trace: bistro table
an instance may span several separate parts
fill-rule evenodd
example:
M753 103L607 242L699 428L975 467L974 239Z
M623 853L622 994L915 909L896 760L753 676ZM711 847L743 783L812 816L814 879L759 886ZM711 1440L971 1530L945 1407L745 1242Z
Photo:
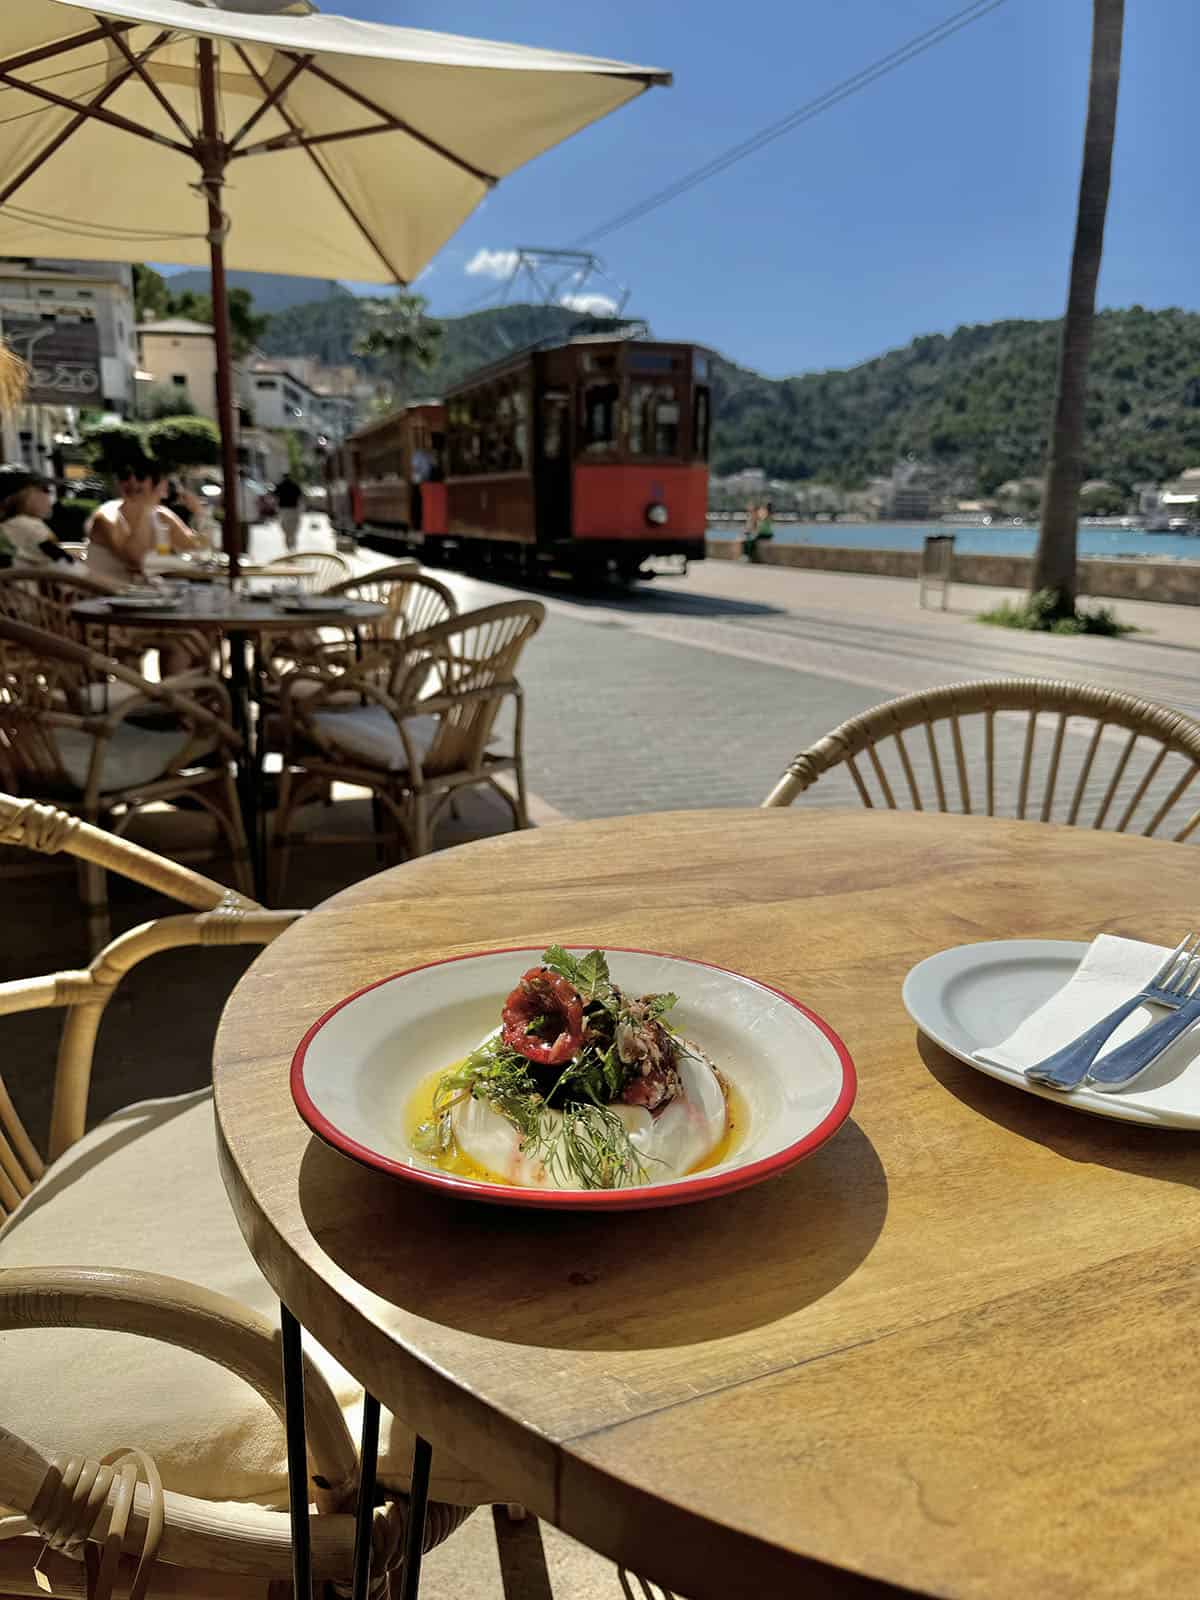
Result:
M917 961L947 946L1006 937L1086 940L1103 931L1172 944L1195 920L1196 855L1189 847L1115 834L984 818L810 808L624 816L485 840L389 869L342 892L288 930L255 961L227 1004L214 1051L216 1117L225 1184L251 1251L292 1316L420 1434L574 1537L693 1600L720 1596L1195 1597L1200 1543L1200 1423L1196 1331L1200 1302L1200 1135L1093 1118L982 1076L921 1037L901 1006L901 980ZM290 1056L310 1023L345 995L401 969L468 951L558 942L657 949L746 971L810 1004L846 1041L859 1073L858 1103L836 1137L778 1179L705 1204L634 1213L550 1214L456 1201L362 1168L310 1135L289 1099Z
M235 723L244 743L238 770L238 788L256 885L260 894L264 886L263 852L259 834L259 802L260 764L251 705L256 677L250 658L265 636L330 627L356 630L386 613L385 605L346 598L336 609L307 610L286 608L287 598L238 594L225 583L181 589L177 603L169 609L148 605L145 610L110 604L111 597L85 600L73 606L71 615L79 621L102 627L105 637L103 652L107 654L107 629L138 630L160 635L172 632L200 632L224 635L229 645L230 687ZM159 591L150 589L147 596L157 596Z

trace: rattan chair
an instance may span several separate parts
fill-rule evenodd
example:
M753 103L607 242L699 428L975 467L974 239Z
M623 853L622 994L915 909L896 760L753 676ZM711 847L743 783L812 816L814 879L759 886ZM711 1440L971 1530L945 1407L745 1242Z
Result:
M863 805L973 813L1153 834L1161 829L1182 843L1200 824L1200 812L1189 804L1188 793L1200 767L1200 724L1181 713L1122 692L1052 680L1015 678L955 684L894 699L844 723L794 759L763 804L784 807L826 775L843 768Z
M82 623L72 615L72 607L81 602L121 592L121 584L89 574L80 563L71 568L18 566L0 571L0 615L97 648L137 671L149 652L156 650L183 656L198 666L211 658L211 643L202 632L174 630L162 637L143 627L135 630L94 622Z
M204 672L191 672L154 683L84 645L0 616L0 784L26 797L49 801L120 834L145 806L185 799L209 812L230 849L238 885L248 892L251 887L249 859L232 766L242 742L231 724L230 700L223 684ZM94 944L107 936L107 894L104 873L93 865L86 868L82 884Z
M545 617L542 603L513 600L452 617L405 640L385 641L357 663L336 667L303 666L283 680L281 698L284 764L273 828L276 898L282 894L290 850L299 839L292 832L293 817L305 801L338 781L368 789L394 826L382 836L417 856L431 850L433 827L442 809L467 787L490 787L508 803L517 829L528 826L523 751L524 719L522 690L514 674L522 651ZM507 748L497 749L497 717L509 701L514 707L512 738ZM364 841L321 833L321 843ZM502 773L512 774L515 793L497 782Z
M102 629L81 624L72 616L72 607L81 601L100 598L118 591L119 586L88 574L78 565L74 568L16 566L0 571L0 616L98 648ZM110 641L109 653L128 662L129 648L116 648ZM143 645L138 651L139 656L146 652Z
M290 552L266 563L267 569L301 565L310 568L308 574L296 580L304 592L319 593L351 576L352 570L350 563L340 555L326 550L307 550Z
M387 606L387 615L378 622L363 625L364 638L384 638L403 639L457 615L458 607L452 591L437 579L413 569L410 563L378 569L333 585L326 592L331 595L340 595Z
M124 933L84 970L0 983L0 1017L50 1007L64 1008L46 1163L0 1084L0 1595L38 1595L37 1562L58 1595L103 1600L113 1576L124 1594L138 1553L157 1560L152 1593L275 1600L290 1593L291 1561L277 1302L241 1238L219 1176L210 1090L137 1104L85 1131L94 1046L102 1017L123 978L142 960L183 946L265 945L302 913L266 910L250 899L53 808L0 795L0 844L70 854L180 900L192 913L168 916ZM362 1390L323 1350L306 1339L305 1382L315 1578L345 1584L351 1579L358 1463L354 1440ZM384 1501L373 1513L374 1592L401 1562L413 1434L384 1415L378 1480ZM497 1499L484 1481L439 1451L424 1543L429 1549L461 1524L473 1505ZM108 1467L102 1459L131 1445L141 1447Z

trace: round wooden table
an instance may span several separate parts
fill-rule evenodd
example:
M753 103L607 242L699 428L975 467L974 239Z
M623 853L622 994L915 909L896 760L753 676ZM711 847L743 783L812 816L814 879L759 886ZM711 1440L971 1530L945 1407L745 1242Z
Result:
M809 809L664 814L597 821L492 839L411 862L338 894L268 947L237 987L220 1026L213 1069L225 1184L253 1253L287 1308L389 1408L497 1486L588 1545L692 1598L905 1593L961 1597L1195 1596L1200 1542L1200 1431L1195 1330L1200 1309L1200 1135L1107 1122L1022 1093L973 1071L919 1036L900 1003L901 980L916 961L951 945L1003 937L1088 939L1102 930L1171 944L1195 921L1196 853L1136 837L972 817ZM832 1141L778 1180L704 1205L632 1214L550 1215L449 1201L363 1169L312 1138L291 1105L287 1068L307 1025L345 994L405 967L463 951L556 941L658 949L738 968L805 1000L842 1034L861 1084L852 1118Z

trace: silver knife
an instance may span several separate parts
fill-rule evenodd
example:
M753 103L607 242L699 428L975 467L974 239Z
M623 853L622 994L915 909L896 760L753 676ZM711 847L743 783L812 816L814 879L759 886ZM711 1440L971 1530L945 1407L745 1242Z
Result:
M1107 1091L1123 1087L1134 1081L1158 1059L1172 1043L1200 1020L1200 997L1188 1001L1165 1017L1153 1023L1132 1039L1121 1045L1094 1063L1085 1080L1085 1086Z

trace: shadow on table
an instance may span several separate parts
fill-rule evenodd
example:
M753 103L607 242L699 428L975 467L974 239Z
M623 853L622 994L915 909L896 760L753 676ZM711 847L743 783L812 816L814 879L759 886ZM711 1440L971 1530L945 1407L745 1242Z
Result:
M858 1125L849 1120L832 1141L777 1179L703 1203L638 1212L552 1213L459 1201L372 1173L313 1139L301 1163L299 1193L305 1218L317 1242L333 1261L370 1291L422 1318L494 1340L552 1348L615 1350L669 1347L735 1335L780 1319L828 1295L863 1262L881 1231L887 1209L887 1182L876 1151Z
M1036 1142L1067 1160L1112 1168L1148 1178L1200 1187L1200 1131L1153 1127L1088 1114L1040 1096L1027 1094L968 1066L918 1031L915 1039L922 1059L933 1077L965 1105L1005 1129Z

